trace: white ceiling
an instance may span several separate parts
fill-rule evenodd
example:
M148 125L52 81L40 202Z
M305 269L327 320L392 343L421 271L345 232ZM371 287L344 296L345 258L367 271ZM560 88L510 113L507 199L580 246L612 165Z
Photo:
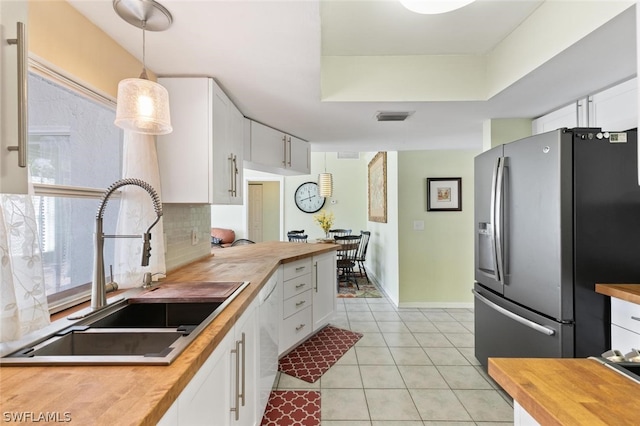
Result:
M246 117L254 119L310 141L314 151L361 151L427 149L479 149L482 144L482 122L489 118L537 117L584 96L629 78L636 73L635 9L630 9L489 100L469 102L322 102L320 88L321 55L437 55L450 54L481 55L491 51L541 4L543 0L481 0L457 11L432 16L413 14L393 0L288 0L282 1L260 0L165 0L159 2L173 14L173 25L165 32L147 33L146 63L157 75L206 75L214 77ZM73 6L135 56L141 59L141 31L120 19L113 10L111 0L69 0ZM374 118L377 111L401 111L416 111L406 122L378 123Z

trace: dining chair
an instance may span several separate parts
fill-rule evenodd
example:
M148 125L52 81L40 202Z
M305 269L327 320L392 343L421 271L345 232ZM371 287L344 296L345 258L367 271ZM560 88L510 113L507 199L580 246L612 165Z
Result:
M361 238L360 242L356 256L360 277L365 277L368 283L370 283L367 272L365 266L366 256L368 245L370 238L370 231L360 231Z
M338 281L347 281L345 282L353 281L358 289L359 288L354 270L357 264L357 256L359 244L361 239L361 235L349 235L339 236L340 235L334 237L336 244L340 244L340 248L337 251L338 256L337 261L337 267Z
M352 230L350 229L329 229L328 234L329 238L332 239L336 237L337 236L346 236L351 234Z
M304 230L291 230L287 232L287 235L292 234L304 234Z
M308 235L306 234L288 234L288 238L289 242L307 243Z

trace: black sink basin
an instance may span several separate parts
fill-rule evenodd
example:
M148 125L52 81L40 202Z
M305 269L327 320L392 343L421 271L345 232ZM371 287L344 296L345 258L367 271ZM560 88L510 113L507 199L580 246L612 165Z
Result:
M129 304L118 310L102 318L86 323L92 328L162 328L164 327L173 328L181 326L196 326L203 322L207 317L219 307L222 303L136 303Z
M221 302L203 299L171 301L141 297L127 298L86 316L80 316L78 321L73 322L51 334L44 335L19 348L3 353L0 359L0 364L15 365L119 365L123 364L168 365L229 305L238 294L248 286L249 282L239 282L225 296ZM225 282L225 289L230 284Z
M115 356L124 355L163 356L182 334L174 331L152 332L139 330L127 332L119 331L95 332L89 330L69 333L63 336L55 337L48 341L41 347L34 350L30 356Z

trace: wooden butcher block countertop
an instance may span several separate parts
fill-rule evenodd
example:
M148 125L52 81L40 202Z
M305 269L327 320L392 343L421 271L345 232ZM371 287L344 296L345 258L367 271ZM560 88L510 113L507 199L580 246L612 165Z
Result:
M637 304L640 304L640 284L596 284L595 292L605 295L613 297Z
M490 358L488 370L491 377L531 415L542 425L618 425L638 425L640 420L640 385L628 379L591 359L536 359Z
M214 255L188 265L168 274L166 281L250 281L250 285L241 292L229 305L184 351L170 366L72 366L28 367L4 366L0 367L0 410L4 422L6 413L58 413L63 420L66 412L71 418L71 424L86 425L153 425L158 422L197 371L253 300L272 273L276 271L280 264L335 250L337 246L333 244L306 244L282 242L268 242L216 250Z

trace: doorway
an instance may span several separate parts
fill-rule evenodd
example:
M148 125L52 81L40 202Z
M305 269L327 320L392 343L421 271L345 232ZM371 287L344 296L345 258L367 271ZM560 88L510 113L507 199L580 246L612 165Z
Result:
M248 238L256 242L269 241L280 241L282 236L283 214L282 204L283 196L282 198L283 179L281 176L267 177L253 177L249 176L246 180L247 186L245 207L247 222L246 226Z

